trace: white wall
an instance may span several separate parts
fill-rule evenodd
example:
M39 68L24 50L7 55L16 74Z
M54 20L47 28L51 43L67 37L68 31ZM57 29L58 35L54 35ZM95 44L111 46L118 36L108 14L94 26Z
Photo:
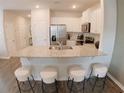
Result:
M9 56L8 55L6 44L5 35L4 30L3 17L3 10L0 10L0 58L5 57Z
M67 32L81 32L81 28L80 21L81 23L80 18L81 17L51 17L51 24L66 24L67 28Z
M116 22L117 16L117 5L116 0L101 0L102 10L103 15L102 13L102 19L103 25L101 29L102 31L101 30L102 34L101 35L100 50L102 50L108 54L108 61L111 62L111 58L113 53L114 44L115 42L116 28L116 24L117 20Z
M111 75L121 83L123 87L122 87L124 91L124 11L123 13L124 9L124 0L117 0L118 4L117 2L118 6L117 10L118 9L117 24L117 30L115 44L114 50L111 63L109 71L110 71Z
M50 13L49 9L35 9L37 10L32 10L31 13L31 28L32 34L33 46L44 46L49 45L49 31L50 17Z

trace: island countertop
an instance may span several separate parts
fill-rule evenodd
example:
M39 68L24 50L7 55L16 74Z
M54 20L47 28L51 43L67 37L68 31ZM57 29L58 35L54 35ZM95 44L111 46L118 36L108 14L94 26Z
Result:
M82 46L72 46L73 49L67 49L59 50L51 49L50 51L49 46L35 47L37 46L30 46L20 50L12 55L14 56L12 57L90 57L101 56L106 55L101 51L97 50L94 45L95 44L86 44Z

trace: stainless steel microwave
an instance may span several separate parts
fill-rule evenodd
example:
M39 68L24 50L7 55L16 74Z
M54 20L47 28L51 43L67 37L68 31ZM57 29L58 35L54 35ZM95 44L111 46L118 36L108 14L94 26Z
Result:
M82 32L86 33L90 33L91 25L91 23L90 22L82 24L81 29Z

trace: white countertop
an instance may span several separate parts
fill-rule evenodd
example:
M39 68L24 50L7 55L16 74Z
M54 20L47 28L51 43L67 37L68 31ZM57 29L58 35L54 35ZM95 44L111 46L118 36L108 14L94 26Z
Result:
M94 45L92 44L85 44L87 45L79 46L75 46L71 47L74 49L57 50L51 50L50 51L49 46L35 47L33 46L27 47L21 50L16 53L14 53L13 57L90 57L101 56L105 55L104 53L96 49Z

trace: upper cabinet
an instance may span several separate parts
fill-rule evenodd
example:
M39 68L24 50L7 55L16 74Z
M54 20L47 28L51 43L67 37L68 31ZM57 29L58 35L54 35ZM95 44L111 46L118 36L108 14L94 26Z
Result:
M51 14L51 24L65 24L66 26L66 31L69 32L81 32L81 18L80 20L81 16L81 13L69 11L52 11Z
M82 13L81 24L88 22L92 23L91 24L91 33L95 33L100 34L101 32L100 33L102 24L101 17L102 17L101 14L101 9L100 4L98 4L88 9Z
M80 17L51 17L51 24L65 24L66 26L67 33L68 32L80 32L81 30L80 26L81 28L80 23Z
M90 11L88 9L82 13L81 22L83 24L90 21Z

